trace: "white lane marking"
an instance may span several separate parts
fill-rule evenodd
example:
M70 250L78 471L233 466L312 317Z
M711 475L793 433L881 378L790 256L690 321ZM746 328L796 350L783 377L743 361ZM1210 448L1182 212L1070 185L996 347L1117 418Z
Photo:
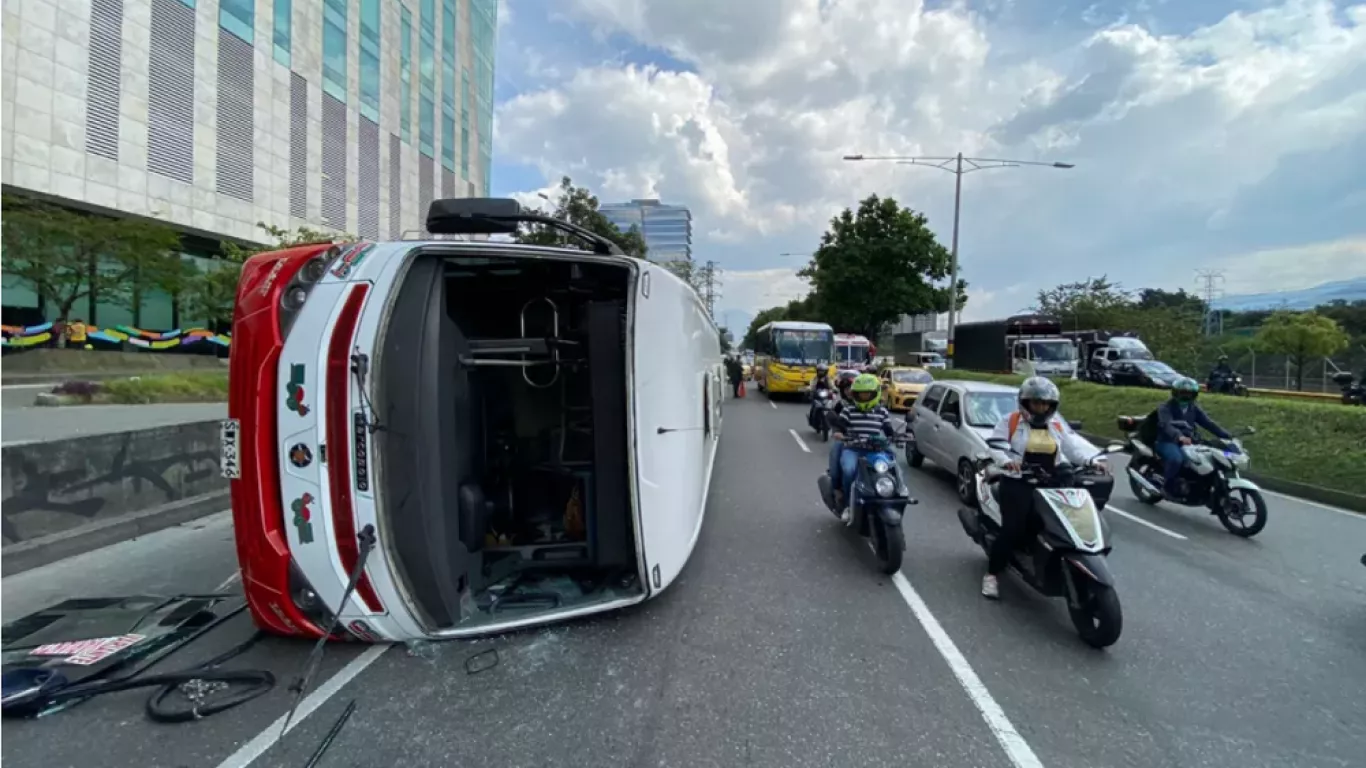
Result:
M769 404L773 409L777 409L778 407L775 401L769 400Z
M965 658L931 612L904 574L897 572L892 578L894 584L976 707L1015 768L1042 768L1042 763L1012 724Z
M807 453L811 453L810 449L794 429L789 429L789 432L802 450Z
M213 591L217 592L222 592L237 582L240 578L240 571L236 571L226 579Z
M1366 514L1364 514L1341 508L1276 492L1263 489L1262 493L1297 503L1321 509L1360 520L1366 520Z
M1134 514L1117 507L1112 503L1108 503L1106 507L1107 510L1147 527L1158 532L1179 540L1187 540L1186 536L1175 532L1155 524Z
M324 703L381 656L391 646L387 645L373 645L355 658L305 698L300 704L286 734L293 730ZM283 714L254 738L218 765L218 768L246 768L264 754L281 736L285 716Z

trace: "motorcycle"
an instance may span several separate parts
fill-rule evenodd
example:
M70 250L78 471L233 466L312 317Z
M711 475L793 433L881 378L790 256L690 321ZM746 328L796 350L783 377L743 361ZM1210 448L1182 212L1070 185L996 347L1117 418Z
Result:
M1212 374L1207 383L1207 391L1211 393L1224 394L1240 397L1249 397L1250 393L1240 374L1234 373L1230 374Z
M893 574L900 570L905 550L903 519L906 506L918 504L918 500L911 497L895 459L892 445L905 440L903 433L891 440L881 435L870 438L845 440L845 448L860 451L858 466L848 502L853 512L849 524L860 536L871 539L872 547L884 574ZM841 510L836 507L832 479L827 472L818 477L818 486L822 500L830 511L839 518Z
M833 391L827 388L815 390L812 396L812 404L808 412L808 425L819 434L823 443L829 440L830 426L827 416L834 406L835 401Z
M1001 513L997 494L999 477L1015 477L1033 485L1033 515L1026 535L1010 558L1009 567L1037 592L1049 597L1066 597L1071 621L1082 640L1096 649L1108 647L1119 639L1123 623L1121 606L1105 559L1110 551L1108 523L1099 511L1086 484L1087 478L1104 472L1090 467L1095 458L1125 450L1121 442L1107 446L1082 468L1050 472L1038 466L1024 465L1016 472L998 467L991 454L978 454L975 463L977 510L963 507L957 512L965 533L988 554L1001 529ZM1010 452L1009 441L994 438L986 444L993 449Z
M1250 457L1244 449L1238 435L1229 440L1197 440L1182 448L1186 461L1178 478L1177 503L1187 507L1206 507L1231 534L1246 538L1256 536L1267 524L1267 505L1259 486L1239 474L1250 465ZM1126 469L1133 495L1143 503L1153 505L1163 500L1163 462L1154 449L1139 437L1139 428L1145 417L1119 416L1116 423L1127 436L1127 449L1132 457ZM1190 426L1183 422L1173 422L1179 429L1188 430ZM1240 436L1255 434L1256 430L1248 426Z
M1342 404L1347 405L1366 405L1366 383L1356 380L1352 373L1347 371L1340 371L1332 376L1331 380L1340 386L1342 393Z

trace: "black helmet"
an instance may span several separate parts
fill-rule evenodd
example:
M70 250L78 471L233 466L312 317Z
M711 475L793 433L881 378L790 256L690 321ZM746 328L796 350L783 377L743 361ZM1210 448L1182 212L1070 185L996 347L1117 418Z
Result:
M1021 385L1018 396L1020 410L1033 428L1040 429L1046 427L1058 410L1060 393L1056 385L1045 377L1035 376L1026 379ZM1035 412L1030 406L1031 402L1044 402L1048 407L1041 413Z

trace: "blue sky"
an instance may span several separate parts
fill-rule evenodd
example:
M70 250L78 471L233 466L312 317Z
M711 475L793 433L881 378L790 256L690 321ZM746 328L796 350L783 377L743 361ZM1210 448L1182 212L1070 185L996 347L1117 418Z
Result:
M1106 273L1128 287L1193 287L1196 268L1223 269L1229 294L1292 289L1366 272L1366 89L1366 5L1320 0L1241 2L988 0L968 3L906 0L690 0L504 0L500 13L494 193L532 199L566 173L608 201L652 195L693 208L696 259L717 261L726 272L722 310L735 320L804 292L795 272L804 260L778 254L810 252L829 218L872 192L922 211L945 243L951 230L953 177L931 169L839 161L842 154L969 155L1076 163L1074 171L1011 169L965 176L960 258L969 289L968 317L988 317L1028 307L1039 288Z

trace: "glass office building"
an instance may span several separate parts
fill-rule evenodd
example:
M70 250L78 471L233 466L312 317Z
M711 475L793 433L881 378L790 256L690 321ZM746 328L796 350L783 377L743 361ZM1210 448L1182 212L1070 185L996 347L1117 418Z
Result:
M691 261L692 221L690 210L685 206L665 204L656 199L637 199L624 203L602 204L599 209L613 224L625 232L633 225L641 230L647 245L647 258L654 262Z
M266 239L257 222L290 230L302 227L345 232L370 239L397 238L423 229L427 205L436 197L486 195L489 190L497 0L175 0L88 0L76 14L54 0L30 0L53 11L21 14L5 5L2 174L8 195L30 193L99 213L157 218L186 234L186 251L196 258L213 258L223 240L254 244ZM48 312L28 288L6 277L3 304ZM170 323L165 298L149 297L142 324L152 330ZM127 311L102 305L80 313L98 324L128 323Z

